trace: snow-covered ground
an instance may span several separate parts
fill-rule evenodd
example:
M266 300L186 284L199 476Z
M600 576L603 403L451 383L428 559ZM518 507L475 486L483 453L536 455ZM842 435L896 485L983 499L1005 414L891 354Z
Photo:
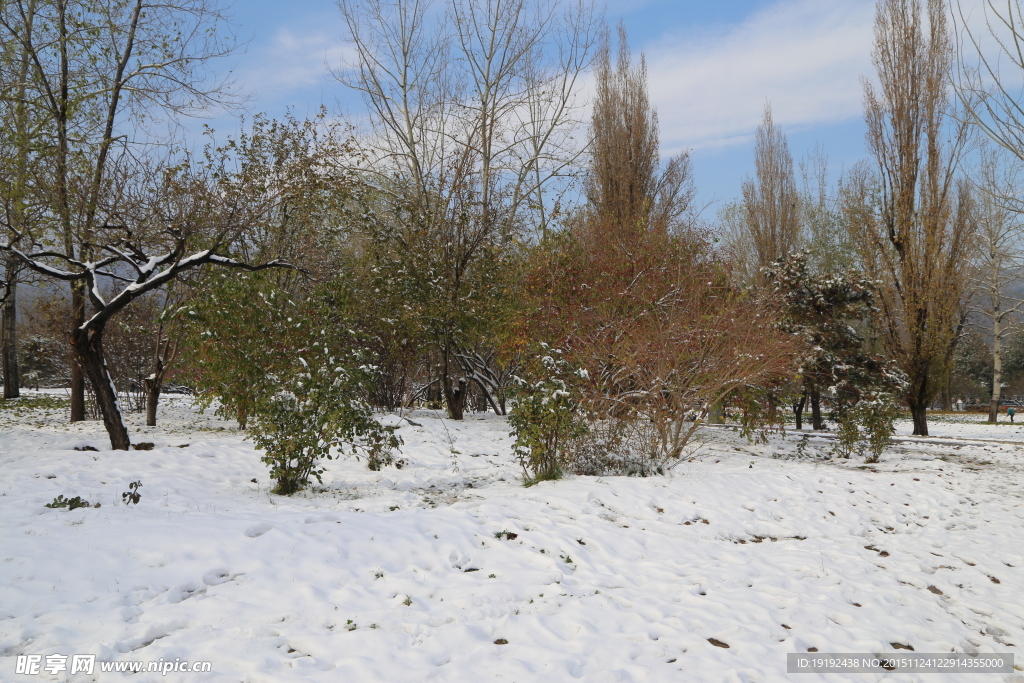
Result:
M1024 443L1024 416L1015 416L1015 422L1011 423L1009 418L1004 414L1000 414L998 424L987 424L988 413L964 413L951 413L929 414L929 435L941 437L993 440L1009 440ZM912 432L912 424L909 420L899 424L898 435L909 436Z
M133 440L155 443L152 451L112 452L98 422L67 426L63 409L0 410L0 681L126 679L122 673L16 675L17 655L95 654L99 661L210 661L210 673L133 673L131 681L629 681L1024 681L1024 426L984 425L972 414L932 420L932 434L960 440L901 441L876 465L818 458L828 446L818 437L776 437L767 445L750 444L729 429L708 430L692 459L657 479L573 477L524 489L503 418L474 416L459 424L421 410L400 423L405 467L373 472L354 459L328 463L324 486L291 498L275 497L259 455L228 422L196 414L184 398L163 406L160 428L146 428L132 415ZM787 652L901 653L908 646L920 652L1015 652L1016 674L786 674ZM102 507L69 511L44 507L57 496L79 496ZM137 479L143 483L139 505L125 505L121 495Z

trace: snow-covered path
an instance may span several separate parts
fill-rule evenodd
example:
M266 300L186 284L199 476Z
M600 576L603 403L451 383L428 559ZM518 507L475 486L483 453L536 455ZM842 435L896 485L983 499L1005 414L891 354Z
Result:
M210 674L136 673L130 680L315 681L963 681L1024 680L1021 675L786 674L786 652L824 652L1015 652L1024 665L1024 456L1015 444L899 444L879 465L795 459L796 437L753 446L727 430L710 433L700 451L666 478L574 478L523 489L503 420L493 417L456 423L419 412L400 427L407 466L373 473L356 461L330 462L324 488L291 499L273 496L257 452L224 424L204 416L196 429L190 409L180 401L165 411L166 428L135 428L133 438L155 442L154 451L110 452L97 425L67 427L58 412L0 426L0 680L121 680L125 674L16 676L16 655L93 653L101 660L209 660ZM1024 440L1017 428L936 423L934 432L961 436ZM44 508L56 495L80 496L103 507L69 511ZM143 482L139 506L122 505L121 494L135 479ZM89 444L100 452L72 450Z

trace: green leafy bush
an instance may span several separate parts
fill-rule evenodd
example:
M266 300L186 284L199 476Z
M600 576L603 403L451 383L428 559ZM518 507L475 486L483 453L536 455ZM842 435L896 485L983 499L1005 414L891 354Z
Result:
M873 382L864 381L860 386L849 387L842 384L828 388L835 406L833 412L839 425L835 450L840 457L847 458L854 454L864 457L866 463L877 463L881 455L891 442L891 437L895 430L895 422L902 414L900 393L906 385L906 376L896 368L895 364L889 363L875 369Z
M319 291L304 299L289 294L266 276L255 275L242 278L213 280L209 288L211 296L190 306L185 313L189 332L200 348L192 363L197 385L203 392L199 399L209 405L218 398L221 413L236 416L249 427L254 445L266 451L262 459L270 468L276 493L290 495L308 486L312 477L322 484L320 461L347 453L365 458L370 469L402 463L392 455L400 442L393 433L376 422L367 398L376 372L357 333L350 329L336 300L337 292Z
M290 352L289 343L281 336L295 329L294 315L298 312L298 305L268 275L261 273L232 277L217 272L200 285L201 293L179 311L183 324L184 344L195 351L186 361L190 381L198 390L197 401L205 409L215 404L215 413L222 417L238 419L240 428L245 429L256 402L262 381L276 362Z
M86 508L90 507L90 503L79 496L74 497L66 500L63 495L59 495L50 503L45 505L45 507L53 509L67 508L69 511L81 508Z
M584 371L573 368L562 356L562 352L543 344L528 364L522 374L527 378L517 376L515 380L515 399L508 420L515 442L513 451L527 474L530 482L559 478L562 474L569 447L572 442L586 434L588 428L584 412L573 390L575 383L586 375Z
M374 419L370 406L363 398L367 378L363 369L347 367L322 344L315 342L295 357L292 364L265 378L253 408L252 437L255 444L267 452L261 460L271 467L270 475L277 483L275 493L291 494L305 487L313 476L322 483L323 468L318 465L321 459L333 459L332 449L366 457L371 470L392 462L392 452L399 444L397 437Z

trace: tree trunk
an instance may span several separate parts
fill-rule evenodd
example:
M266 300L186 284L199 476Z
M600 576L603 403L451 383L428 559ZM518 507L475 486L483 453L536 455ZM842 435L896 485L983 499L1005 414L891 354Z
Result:
M990 403L988 423L997 423L1000 400L1001 396L1002 370L1001 339L1001 322L998 315L994 319L993 330L994 334L993 349L993 373L991 399Z
M811 414L812 420L812 430L819 431L824 429L824 424L821 416L820 397L819 389L815 388L810 391Z
M907 396L907 400L913 419L913 436L928 436L928 430L926 417L926 413L928 405L927 382L926 378L917 389L915 393Z
M129 450L131 445L127 427L122 416L113 382L104 358L102 346L103 328L88 328L76 327L72 337L72 342L82 370L92 386L113 450Z
M913 435L918 436L928 436L928 431L926 417L926 405L915 402L910 406L914 426Z
M3 334L2 365L4 392L4 399L10 399L20 397L20 380L17 355L16 312L16 279L8 283L8 294L3 306L2 325ZM12 270L8 267L8 273Z
M146 425L151 427L156 426L157 412L161 388L160 384L147 378L146 381L147 401L146 412Z
M448 409L449 417L454 420L462 420L464 417L464 411L468 389L465 378L460 378L456 387L452 386L451 380L446 374L442 381L446 404Z
M469 389L468 383L464 378L460 378L458 384L453 393L455 412L453 419L463 420L467 401Z
M799 401L793 404L793 408L795 416L796 430L802 430L802 415L807 399L806 389Z
M953 412L953 402L951 390L951 379L953 367L951 362L947 371L943 388L941 393L942 409L945 412Z
M236 419L239 425L239 430L246 430L247 425L247 421L248 411L243 407L239 407L236 414Z
M457 387L453 387L449 370L451 354L450 347L446 346L442 351L441 385L449 417L454 420L462 420L464 416L464 409L468 387L464 378L460 379Z
M497 415L505 414L499 409L499 405L495 401L490 392L485 387L481 389L484 398L482 412L486 412L488 402Z
M157 357L153 374L144 380L146 392L146 425L151 427L156 426L157 412L158 404L162 386L162 381L164 374L164 364L162 358Z
M70 422L76 422L85 420L85 376L80 358L80 351L71 362L70 411ZM74 331L71 344L75 344L75 337L78 333L85 320L85 300L81 285L73 282L72 289L72 323Z

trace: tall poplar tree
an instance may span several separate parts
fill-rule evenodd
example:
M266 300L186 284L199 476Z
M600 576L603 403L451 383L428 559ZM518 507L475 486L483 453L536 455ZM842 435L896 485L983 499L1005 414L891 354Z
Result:
M958 167L970 141L967 124L954 115L949 83L954 51L947 25L945 3L940 0L881 0L876 8L874 59L878 85L865 83L867 138L878 176L852 175L849 197L859 197L848 212L849 224L866 276L879 283L876 295L876 330L889 356L897 361L909 381L904 396L912 412L915 435L927 435L926 409L939 391L957 334L961 304L967 285L967 271L977 225L971 215L971 192Z

